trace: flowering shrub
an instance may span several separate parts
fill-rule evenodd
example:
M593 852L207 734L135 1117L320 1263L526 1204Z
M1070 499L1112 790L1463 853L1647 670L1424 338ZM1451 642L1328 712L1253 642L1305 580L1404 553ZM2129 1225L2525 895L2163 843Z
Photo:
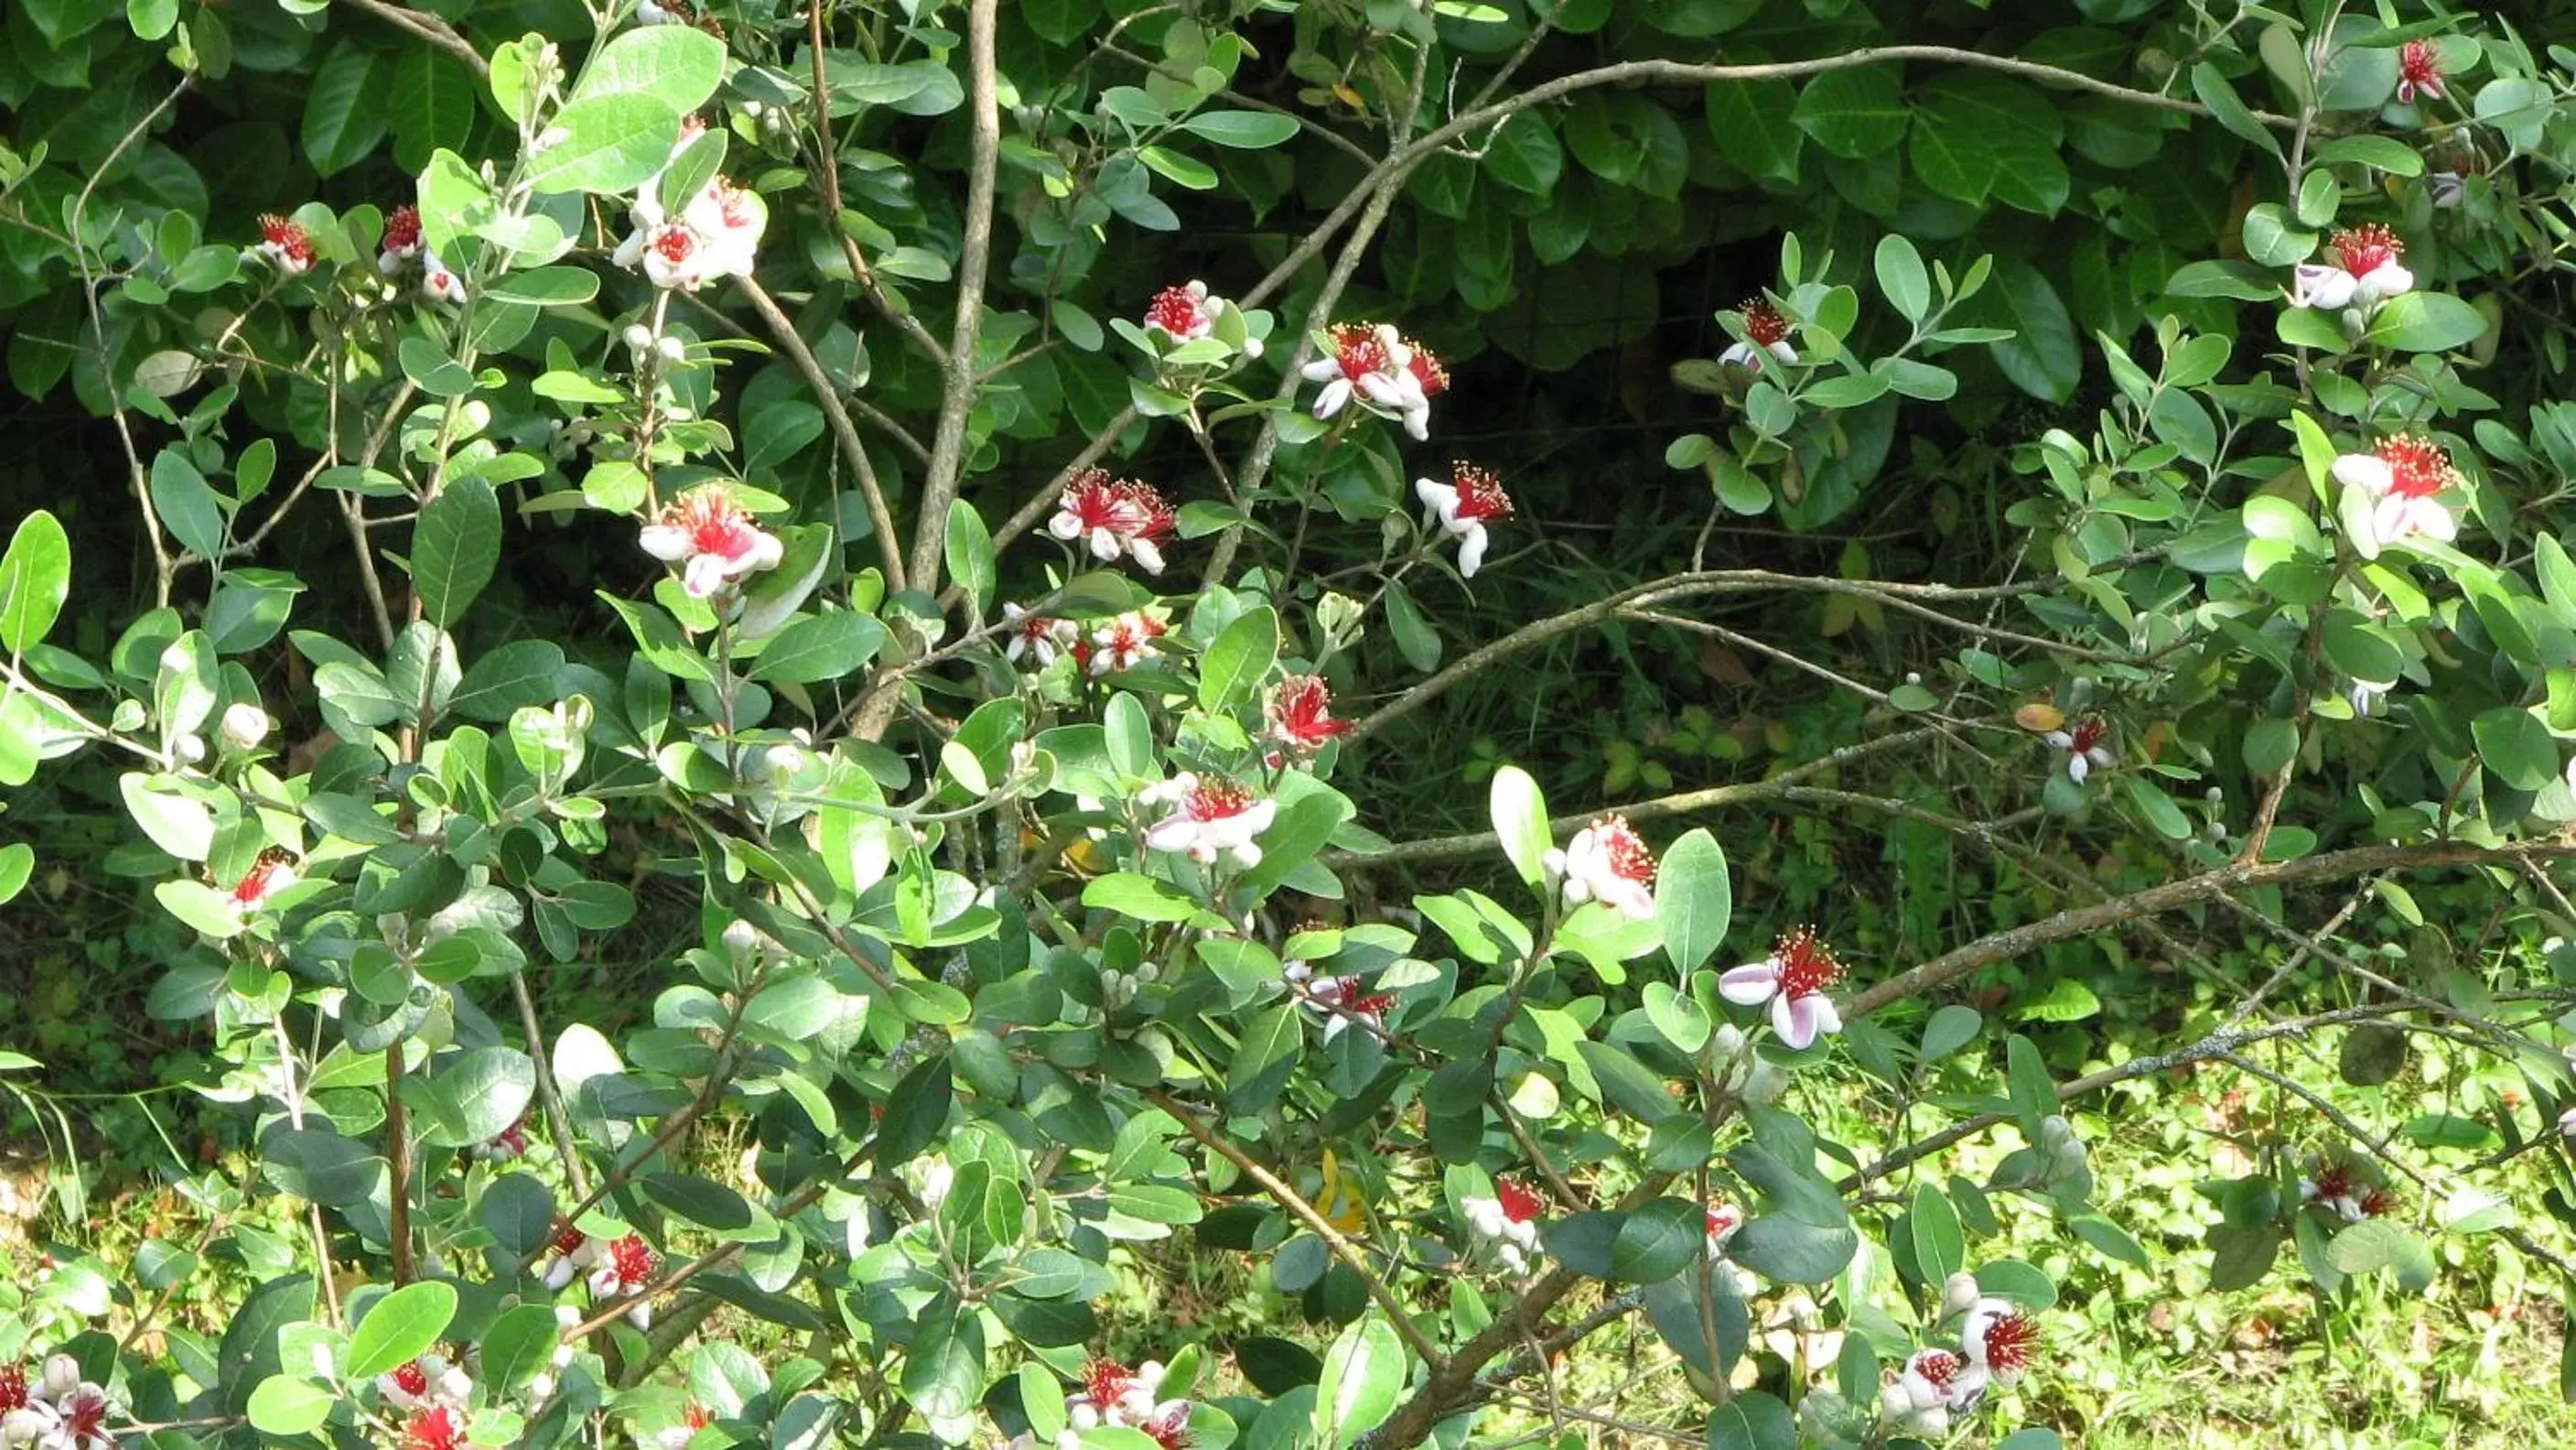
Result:
M245 1118L246 1163L180 1170L207 1234L106 1267L82 1245L0 1299L0 1435L47 1450L326 1443L424 1450L638 1443L1417 1446L1608 1414L1520 1388L1607 1324L1641 1322L1701 1408L1670 1433L1724 1447L2060 1444L2047 1387L2083 1316L2059 1289L2070 1262L2423 1291L2460 1243L2492 1240L2563 1272L2570 1194L2517 1203L2496 1187L2535 1144L2565 1190L2562 948L2576 788L2576 569L2554 531L2576 437L2564 404L2487 392L2541 171L2565 165L2564 77L2514 38L2443 19L2156 16L2143 46L2048 30L2019 54L1881 49L1860 7L1775 3L1209 7L396 4L188 7L13 11L9 93L121 78L0 149L12 382L100 414L126 452L150 606L115 614L114 563L37 509L0 555L0 786L89 775L119 814L111 862L186 936L149 1003L206 1054L183 1086ZM1739 176L1801 202L1716 358L1673 370L1715 421L1669 439L1691 566L1518 619L1488 604L1569 557L1518 478L1440 454L1498 406L1468 370L1506 345L1515 268L1568 269L1593 346L1635 341L1589 297ZM1707 792L1557 816L1528 768L1487 762L1482 833L1398 844L1371 825L1397 728L1451 692L1601 629L1763 653L1857 701L1867 738ZM1948 583L1706 565L1697 553L1730 514L1811 534L1883 481L1905 403L2000 417L2007 389L2058 404L2104 387L2000 450L2005 575ZM1735 874L1762 833L1718 808L1830 808L1953 837L2051 894L2046 913L1944 912L1936 949L1892 951L1848 898L1802 923ZM1967 990L1987 968L2134 931L2204 983L2170 1049L2077 1074ZM2208 1063L2243 1072L2283 1098L2181 1233L2096 1193L2097 1092ZM1105 1343L1116 1266L1156 1249L1252 1261L1307 1310L1313 1344L1220 1340L1157 1320L1151 1360ZM319 190L234 214L156 129L197 95L239 104L317 49L297 139ZM2531 931L2530 963L2427 975L2335 943L2365 906L2421 928L2409 883L2446 874ZM546 1018L543 988L637 919L646 878L692 901L629 1031ZM1739 631L1718 600L1813 594L1840 628L1900 615L1938 632L1919 669L1879 684ZM2396 1076L2414 1032L2481 1062L2475 1094L2378 1126L2269 1063L2271 1049L2330 1040L2356 1092ZM2246 167L2242 217L2112 266L2105 239L2169 222L2114 182L2170 143ZM1140 278L1119 251L1198 212L1258 218L1293 201L1314 213L1293 239ZM581 573L610 648L522 634L495 604L548 554L602 539ZM2094 342L1989 201L2034 218L2099 207L2078 297ZM1950 782L2009 797L1981 819L1936 790L1848 791L1835 772L1896 750L1959 752ZM2236 982L2174 933L2216 919L2296 945L2273 983ZM164 1317L176 1285L238 1268L239 1306L212 1333ZM1831 1356L1775 1355L1755 1334L1792 1301L1837 1327ZM2359 989L2289 1011L2273 994L2313 956ZM1443 858L1487 872L1389 898L1360 888ZM2113 889L2075 853L2111 840L2151 879ZM749 1149L731 1182L691 1146L721 1123ZM2003 1251L2007 1226L2064 1237L2048 1268ZM1454 571L1456 658L1421 599ZM1633 81L1687 88L1705 144ZM0 846L0 898L27 889L37 851ZM1596 65L1596 29L1656 57Z

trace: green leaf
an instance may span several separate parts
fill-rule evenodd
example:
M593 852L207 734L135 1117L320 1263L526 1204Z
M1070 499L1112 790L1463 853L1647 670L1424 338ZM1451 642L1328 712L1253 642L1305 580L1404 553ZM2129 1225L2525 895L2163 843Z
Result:
M1904 138L1911 118L1897 74L1892 68L1877 66L1824 72L1809 80L1789 113L1794 123L1828 153L1847 159L1864 160L1893 148Z
M1312 1422L1315 1435L1327 1446L1348 1446L1384 1421L1393 1411L1408 1374L1404 1347L1394 1328L1374 1311L1347 1327L1327 1352L1316 1392Z
M1812 1224L1783 1213L1754 1218L1729 1242L1730 1257L1765 1277L1789 1283L1818 1284L1830 1281L1849 1265L1858 1246L1858 1235L1851 1227Z
M137 38L149 42L157 42L165 38L176 25L178 13L177 0L127 0L126 10L129 25Z
M431 1280L407 1284L378 1299L351 1333L345 1374L352 1381L367 1380L411 1361L435 1345L454 1318L458 1297L452 1284Z
M159 521L184 548L201 560L220 559L225 533L225 519L215 493L192 463L176 449L165 449L154 459L148 487Z
M479 478L452 479L422 510L413 537L412 571L424 618L439 630L447 630L490 582L502 553L500 511L491 483Z
M1660 866L1655 886L1655 915L1666 953L1678 973L1685 975L1706 964L1723 942L1731 921L1732 895L1729 867L1723 850L1705 828L1693 828L1668 849Z
M2015 1035L2008 1040L2007 1049L2009 1094L2018 1124L2027 1140L2037 1141L2041 1122L2058 1111L2059 1097L2037 1045L2025 1036Z
M483 1380L505 1395L524 1388L549 1363L560 1339L560 1328L550 1305L528 1303L502 1313L482 1336L479 1372Z
M15 658L44 638L58 617L68 594L71 556L67 535L54 515L41 508L24 516L15 527L5 555L0 555L0 650Z
M1989 71L1961 69L1942 74L1918 90L1908 152L1916 174L1934 193L1972 205L1982 204L1989 194L2024 211L2051 216L2065 204L2071 182L2058 150L2064 128L2056 108L2039 92L2020 82Z
M1794 183L1799 173L1799 157L1806 138L1792 117L1798 97L1794 87L1783 79L1730 83L1713 83L1706 88L1706 117L1720 154L1731 164L1758 178Z
M1181 122L1181 128L1221 146L1238 149L1264 149L1280 145L1296 135L1300 125L1293 116L1244 110L1202 111Z
M386 80L378 53L353 41L344 41L325 59L306 87L300 139L308 162L319 176L327 177L357 164L372 152L385 135L391 120L381 92Z
M766 682L810 683L851 676L873 658L886 640L885 627L872 617L848 611L840 611L794 621L766 644L749 670L749 679Z
M1484 152L1487 172L1508 188L1530 195L1545 195L1553 189L1562 173L1564 160L1562 144L1542 114L1535 110L1518 111L1495 130Z
M641 26L621 32L591 59L571 97L576 105L585 99L634 95L652 98L676 115L699 109L714 93L724 74L726 45L714 37L687 25Z
M2406 352L2436 352L2469 346L2484 337L2491 324L2485 314L2463 299L2443 293L2417 291L2403 294L2384 303L2374 315L2364 341Z
M1965 1260L1964 1238L1956 1208L1936 1185L1927 1180L1917 1183L1907 1221L1915 1261L1923 1284L1938 1285L1963 1267Z
M2170 840L2186 840L2193 834L2193 828L2189 819L2162 788L2141 773L2122 776L2126 793L2151 829Z
M2528 710L2504 705L2480 712L2471 722L2471 732L2483 763L2503 784L2518 790L2538 790L2559 777L2561 764L2556 743L2545 724Z
M123 800L138 827L162 850L183 861L203 861L213 847L216 825L213 813L204 802L176 788L175 778L128 773L119 778Z
M904 1076L889 1095L878 1131L877 1150L879 1162L892 1166L909 1162L945 1132L954 1099L952 1063L942 1054L921 1062Z
M1924 264L1914 245L1902 235L1891 232L1881 238L1874 253L1874 271L1879 287L1899 313L1912 322L1920 323L1930 311L1933 295L1930 280Z
M486 284L482 294L489 300L544 306L575 305L591 301L599 291L598 275L586 268L570 266L547 266L503 275ZM623 401L624 393L611 393L612 400Z
M396 63L389 100L395 162L406 174L419 174L439 148L464 146L468 138L477 107L477 84L474 74L449 54L426 45L406 49Z
M1991 306L2013 328L2014 336L1994 343L1991 352L2006 377L2022 390L2047 401L2063 403L2072 397L2081 376L2081 355L2071 317L2051 282L2031 265L2015 256L1998 257L1994 271L1996 285L1987 295L1995 300Z
M679 132L681 112L651 94L601 94L574 100L555 115L553 124L565 132L564 138L526 164L529 182L539 194L578 191L613 193L631 190L653 176L665 164ZM628 32L628 36L693 33L687 27L663 26Z
M1671 1197L1656 1198L1622 1217L1609 1249L1610 1277L1621 1282L1640 1284L1665 1281L1702 1257L1706 1240L1706 1208Z
M1537 888L1546 876L1545 858L1551 847L1551 837L1544 802L1536 782L1518 766L1506 765L1495 771L1489 795L1490 816L1504 853L1526 885Z
M1260 1111L1276 1098L1302 1054L1305 1007L1293 1000L1283 1000L1269 1007L1245 1026L1227 1072L1228 1101L1237 1115Z
M2194 94L2225 129L2254 144L2276 158L2280 155L2278 143L2268 128L2251 113L2222 72L2212 63L2204 61L2194 66L2190 78Z
M324 1425L340 1397L336 1391L281 1372L262 1379L250 1393L246 1412L253 1428L268 1436L288 1437L306 1434Z
M465 1148L482 1144L499 1135L522 1117L533 1097L536 1080L533 1062L522 1052L502 1045L473 1049L446 1060L434 1077L405 1079L405 1099L420 1116L416 1127L424 1141L434 1146Z
M953 499L948 515L943 543L944 561L950 578L971 597L979 614L992 609L997 585L993 540L978 512L965 499Z
M1257 690L1275 661L1281 640L1277 615L1269 605L1263 605L1250 609L1228 624L1209 646L1201 661L1198 697L1201 708L1214 712L1228 708L1236 699Z
M35 858L34 848L26 842L14 842L0 848L0 904L4 904L18 895L30 878Z
M1442 656L1442 642L1435 629L1408 592L1391 580L1386 586L1383 602L1389 628L1399 652L1414 670L1426 674L1436 669Z
M1787 1405L1767 1392L1756 1390L1734 1395L1711 1413L1706 1432L1707 1450L1795 1450L1799 1443L1794 1417Z

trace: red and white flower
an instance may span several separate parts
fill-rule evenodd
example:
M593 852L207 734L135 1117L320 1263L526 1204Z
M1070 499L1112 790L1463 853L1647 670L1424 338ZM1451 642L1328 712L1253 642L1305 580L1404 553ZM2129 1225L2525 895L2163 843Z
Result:
M2366 515L2371 552L2416 534L2445 543L2457 536L2457 522L2438 496L2463 482L2442 446L2421 434L2404 434L2382 439L2370 453L2340 455L2330 469L2337 481L2366 495L2371 503Z
M2109 769L2117 764L2117 755L2109 746L2110 731L2108 723L2099 716L2084 716L2071 722L2063 728L2046 732L2042 738L2050 745L2066 754L2065 769L2071 780L2080 786L2094 769Z
M2437 42L2429 38L2419 38L2407 41L2401 49L2396 99L2400 104L2414 104L2419 97L2440 100L2445 96L2440 50Z
M1146 331L1160 334L1174 343L1185 343L1211 337L1223 310L1223 300L1212 297L1204 281L1193 280L1183 285L1167 287L1154 296L1142 321Z
M1728 1001L1749 1007L1769 1003L1772 1025L1779 1038L1792 1049L1805 1050L1820 1036L1839 1032L1842 1019L1828 991L1845 975L1841 963L1811 927L1799 926L1781 934L1767 959L1730 969L1720 977L1720 992Z
M1319 752L1326 745L1352 731L1355 722L1331 716L1331 690L1319 676L1303 675L1286 678L1274 688L1266 711L1272 737L1289 754L1303 756Z
M1191 1409L1186 1402L1174 1401L1161 1408L1150 1418L1136 1428L1154 1442L1162 1450L1189 1450L1195 1441L1190 1429Z
M1745 301L1739 307L1745 326L1746 340L1733 343L1719 355L1721 363L1740 367L1751 373L1760 373L1767 358L1791 365L1800 361L1800 354L1789 340L1791 325L1777 307L1766 299L1756 297Z
M1034 614L1013 603L1004 602L1003 608L1009 625L1005 647L1006 657L1016 665L1028 656L1040 670L1050 667L1061 654L1073 651L1080 638L1080 628L1073 620Z
M1301 368L1302 377L1324 384L1312 406L1317 419L1331 419L1355 401L1374 413L1399 420L1416 440L1426 439L1430 399L1446 391L1449 375L1436 357L1386 324L1354 322L1334 325L1325 335L1326 354Z
M2036 1321L2006 1300L1983 1297L1968 1311L1963 1328L1962 1352L1970 1368L1994 1383L2009 1387L2021 1381L2035 1358L2040 1339Z
M1707 1251L1712 1260L1723 1257L1727 1245L1746 1222L1747 1216L1740 1206L1724 1200L1709 1202L1705 1207Z
M425 244L417 208L408 204L395 208L386 219L377 266L380 273L390 278L418 271L424 295L434 301L461 303L467 298L462 279Z
M668 214L658 201L658 175L642 185L631 210L633 229L612 255L616 266L641 269L654 285L668 289L691 290L725 275L750 277L767 218L765 203L757 194L718 176L688 202L677 217Z
M1095 468L1082 472L1062 491L1058 511L1049 522L1049 532L1061 541L1083 541L1095 557L1107 563L1127 554L1150 574L1159 575L1165 567L1160 544L1173 534L1177 515L1156 488L1140 481L1115 479L1105 470Z
M1185 1425L1189 1411L1185 1401L1158 1399L1159 1390L1167 1372L1163 1363L1147 1360L1132 1370L1115 1361L1094 1359L1085 1369L1082 1390L1066 1398L1067 1425L1074 1432L1108 1427L1144 1428L1167 1417L1176 1409Z
M1540 1252L1538 1219L1546 1204L1537 1192L1511 1179L1497 1179L1494 1197L1463 1196L1459 1203L1470 1228L1489 1244L1498 1260L1516 1274L1527 1273L1531 1260Z
M271 845L262 849L249 869L230 890L229 899L238 910L246 913L267 907L276 895L298 881L296 853L281 845Z
M1167 808L1166 814L1145 832L1144 845L1156 850L1181 853L1202 864L1213 864L1221 858L1245 870L1257 865L1262 857L1255 838L1273 823L1277 809L1275 801L1257 797L1250 788L1228 777L1184 771L1137 794L1138 805Z
M784 555L780 538L761 529L722 484L709 484L685 493L664 507L656 521L640 530L639 543L645 551L663 562L683 564L683 587L692 598L711 598L749 574L774 568Z
M1155 642L1168 631L1163 621L1150 611L1125 611L1094 630L1087 640L1076 640L1074 656L1089 675L1095 678L1136 667L1156 649Z
M35 1383L29 1383L25 1371L16 1365L0 1366L0 1442L10 1446L33 1445L39 1450L113 1450L114 1442L104 1423L114 1407L102 1388L83 1378L76 1358L58 1353L45 1358Z
M1604 816L1578 832L1563 851L1548 851L1545 864L1562 879L1563 899L1569 909L1593 900L1631 920L1644 921L1654 916L1653 888L1658 864L1652 851L1621 815Z
M2414 275L2402 265L2404 244L2387 225L2375 223L2334 233L2329 242L2327 260L2301 264L2294 269L2292 304L2336 311L2352 305L2366 310L2412 289Z
M301 224L288 217L275 214L263 214L259 220L263 238L256 250L286 277L299 276L311 269L317 259L317 252L309 235Z
M526 1155L529 1147L524 1116L488 1140L470 1150L475 1158L482 1161L514 1161Z
M621 1238L605 1244L587 1282L595 1302L641 1293L651 1282L659 1261L658 1257L639 1235L631 1232ZM650 1329L651 1307L649 1301L639 1298L625 1310L625 1318L639 1331Z
M467 1420L461 1409L444 1404L436 1404L415 1411L403 1422L401 1450L461 1450L469 1443Z
M713 1423L716 1417L712 1411L698 1402L692 1401L686 1405L678 1422L659 1431L655 1439L659 1450L683 1450L700 1430Z
M1480 567L1490 541L1486 524L1511 517L1515 507L1493 472L1461 461L1453 464L1452 481L1446 485L1429 478L1417 478L1416 493L1425 509L1425 528L1435 523L1460 541L1457 565L1461 577L1472 578Z
M1927 1348L1909 1356L1895 1382L1882 1391L1882 1408L1893 1427L1901 1433L1935 1437L1947 1433L1951 1412L1971 1409L1986 1388L1987 1374L1962 1355L1943 1348Z
M2351 1224L2392 1213L2399 1206L2395 1197L2385 1186L2376 1183L2348 1162L2327 1162L2317 1169L2314 1177L2301 1180L2301 1202L2315 1205Z
M1375 1033L1382 1031L1386 1016L1398 1001L1392 993L1371 993L1360 976L1317 977L1306 963L1292 959L1282 964L1282 976L1305 1004L1324 1018L1323 1041L1329 1043L1355 1022Z
M376 1377L375 1388L384 1402L399 1411L411 1412L433 1404L463 1406L470 1400L474 1384L462 1366L456 1366L434 1353L426 1353Z
M572 1224L566 1224L558 1229L539 1265L540 1276L549 1291L560 1291L582 1272L598 1264L605 1253L606 1242L587 1234Z

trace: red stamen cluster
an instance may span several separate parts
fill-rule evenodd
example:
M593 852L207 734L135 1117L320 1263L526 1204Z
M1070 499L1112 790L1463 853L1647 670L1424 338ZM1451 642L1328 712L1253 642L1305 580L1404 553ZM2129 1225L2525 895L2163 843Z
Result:
M1912 1366L1915 1373L1927 1382L1946 1390L1952 1383L1963 1365L1959 1357L1945 1350L1929 1350L1917 1357Z
M1201 299L1184 286L1175 285L1163 289L1154 296L1146 314L1146 323L1176 337L1185 335L1198 327Z
M688 227L672 225L660 229L653 238L651 246L666 262L675 266L685 264L695 250L697 243L694 235Z
M1355 722L1333 718L1330 713L1331 693L1327 683L1317 676L1294 676L1283 681L1275 690L1268 712L1275 734L1285 742L1302 749L1320 749L1326 742L1350 732Z
M1479 466L1457 461L1453 466L1452 482L1458 494L1457 517L1464 520L1487 520L1507 518L1513 515L1514 505L1495 474Z
M1114 1405L1134 1382L1134 1376L1128 1368L1114 1361L1095 1359L1085 1368L1084 1391L1096 1409Z
M715 1421L715 1415L711 1410L697 1402L690 1402L683 1412L683 1423L692 1430L702 1429Z
M679 529L688 535L691 551L730 559L753 547L756 527L751 517L723 487L711 485L689 491L664 506L657 521L663 526Z
M418 246L421 240L421 223L416 206L406 204L396 208L387 216L381 246L387 251L403 251Z
M2391 493L2408 498L2429 497L2459 483L2459 475L2441 446L2422 434L2405 434L2383 439L2374 452L2391 469Z
M236 903L245 906L256 905L285 883L277 879L279 872L291 872L297 860L295 853L281 845L271 845L262 849L251 867L234 887L232 895Z
M1240 782L1224 775L1202 774L1184 799L1185 808L1193 820L1210 821L1228 818L1241 814L1254 804L1254 793Z
M2429 93L2438 97L2441 93L2442 72L2439 49L2430 38L2418 38L2405 43L2400 54L2400 79L2417 91Z
M1592 827L1606 854L1613 872L1622 879L1642 885L1652 885L1657 871L1657 863L1651 850L1621 815L1610 815L1598 820Z
M623 1284L630 1287L639 1286L650 1280L659 1258L638 1234L630 1233L609 1247L610 1261Z
M2395 1195L2385 1187L2374 1187L2362 1199L2359 1206L2365 1217L2379 1217L2394 1212L2399 1205Z
M2099 716L2088 716L2074 722L2068 729L2072 752L2079 754L2089 751L2105 741L2109 733L2108 723Z
M1546 1202L1537 1192L1514 1180L1504 1179L1496 1181L1496 1196L1506 1218L1513 1223L1524 1223L1532 1221L1542 1212Z
M416 1359L404 1363L390 1372L394 1383L407 1394L417 1396L425 1394L430 1386L426 1369Z
M1104 528L1124 538L1160 539L1173 531L1177 514L1155 487L1140 481L1115 479L1105 470L1095 468L1084 471L1068 485L1061 497L1060 507L1076 516L1086 533Z
M274 214L263 214L259 222L265 243L277 247L299 268L311 266L318 257L309 236L301 225L290 218Z
M1328 333L1333 344L1335 359L1345 377L1353 382L1387 370L1389 357L1378 336L1375 323L1353 322L1335 325Z
M1190 1412L1188 1405L1176 1405L1150 1420L1139 1428L1163 1450L1187 1450L1194 1442L1189 1429Z
M1752 298L1743 302L1738 308L1744 319L1747 336L1755 345L1766 348L1787 338L1790 330L1789 322L1778 309L1766 299Z
M466 1431L462 1417L449 1407L441 1405L424 1408L412 1414L405 1422L402 1434L402 1450L457 1450L465 1443Z
M1995 1317L1987 1326L1984 1337L1985 1358L1989 1369L2001 1373L2013 1373L2027 1368L2034 1358L2040 1339L2038 1326L2027 1314L2016 1311Z
M2373 223L2361 227L2340 231L2333 235L2331 243L2345 271L2355 277L2361 277L2383 265L2402 258L2405 250L2403 242L2384 224Z
M1774 954L1778 967L1779 990L1791 1000L1823 992L1841 980L1845 971L1830 949L1818 936L1812 927L1800 926L1783 933L1776 941Z
M1439 396L1448 389L1450 382L1449 373L1437 355L1420 342L1408 338L1404 341L1409 353L1407 368L1426 398Z
M0 1365L0 1413L27 1408L29 1400L26 1378L23 1368L15 1364Z
M589 1237L574 1224L566 1223L554 1234L550 1245L557 1254L569 1256L579 1251Z

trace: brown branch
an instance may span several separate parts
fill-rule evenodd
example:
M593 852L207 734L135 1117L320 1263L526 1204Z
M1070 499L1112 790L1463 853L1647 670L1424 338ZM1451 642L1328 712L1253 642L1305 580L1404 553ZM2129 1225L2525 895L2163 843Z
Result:
M825 55L825 0L811 0L808 5L809 45L816 129L821 141L815 170L823 188L829 229L839 241L847 265L877 311L922 349L933 362L945 367L948 353L908 306L899 306L867 261L858 243L839 220L844 209L839 182L837 144L832 134Z
M983 296L990 264L1000 133L995 52L996 0L970 0L967 17L969 116L972 144L954 320L944 366L942 398L918 513L909 572L920 588L930 589L939 578L948 511L963 479L965 434L978 388L976 354L982 328Z
M419 12L386 0L341 0L341 2L402 30L455 57L471 69L479 80L489 81L489 65L475 47L441 18Z
M784 350L819 402L845 461L855 474L876 535L890 590L899 592L907 587L907 573L893 519L877 473L840 394L813 351L774 299L752 277L738 277L737 284L753 305L774 341Z
M1353 1269L1401 1338L1437 1373L1445 1367L1445 1358L1434 1343L1413 1323L1409 1312L1352 1241L1289 1184L1200 1121L1192 1111L1161 1089L1150 1089L1141 1096L1172 1117L1198 1142L1224 1158L1321 1239L1337 1258Z
M550 1063L550 1054L525 977L524 969L509 974L529 1056L533 1064L537 1095L569 1183L575 1193L585 1195L590 1191L575 1135Z
M2525 859L2550 860L2576 857L2576 842L2565 837L2489 847L2462 842L2438 842L2421 845L2362 847L2268 865L2238 863L1991 934L1914 967L1854 995L1840 1006L1845 1021L1865 1016L1896 1001L1929 993L1977 969L2023 955L2042 946L2102 931L2134 919L2213 902L2249 888L2301 885L2384 871L2467 865L2512 865Z

